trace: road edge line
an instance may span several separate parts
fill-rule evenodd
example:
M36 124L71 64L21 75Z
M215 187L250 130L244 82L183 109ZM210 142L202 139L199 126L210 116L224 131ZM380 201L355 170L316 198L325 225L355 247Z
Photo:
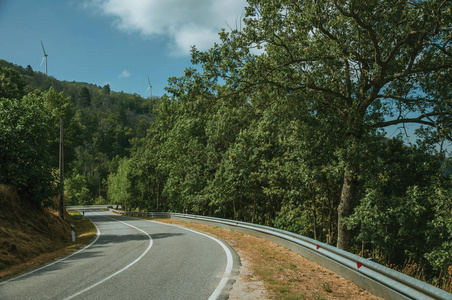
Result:
M160 225L164 224L165 225L176 227L207 237L213 240L219 244L223 249L226 255L227 259L226 267L224 272L222 278L214 291L207 300L216 300L220 296L227 284L230 279L232 274L233 264L233 256L229 248L225 244L224 242L217 238L205 233L188 228L181 226L173 224L162 223L150 220L146 220Z
M53 265L61 262L71 257L80 253L90 247L95 243L96 243L100 236L100 231L98 227L91 221L97 229L96 236L96 237L92 242L81 249L64 257L33 270L27 272L23 274L16 276L4 281L0 282L0 286L1 285L8 282L16 280L29 275L36 272L44 269Z
M109 218L128 226L133 228L143 233L148 236L149 240L149 244L146 250L136 259L132 262L126 266L105 278L90 286L66 298L64 298L64 300L68 300L80 295L105 282L117 275L128 269L128 268L132 266L140 260L148 253L151 248L153 244L153 240L151 236L143 230L135 226L129 224L125 222L103 215L104 217Z

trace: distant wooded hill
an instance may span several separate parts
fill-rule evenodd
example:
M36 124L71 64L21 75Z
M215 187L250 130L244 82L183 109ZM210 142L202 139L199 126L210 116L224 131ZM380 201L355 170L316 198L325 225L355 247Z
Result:
M144 98L137 94L131 94L111 91L109 84L102 87L90 83L61 81L55 78L33 70L31 66L23 67L0 59L0 69L7 67L17 70L26 85L23 90L24 94L38 91L43 93L52 88L70 99L70 107L69 112L65 117L65 168L66 188L73 202L80 204L91 204L96 197L102 201L106 194L106 179L108 173L116 168L115 162L117 158L129 156L133 140L145 137L147 130L156 117L154 111L159 101L159 97ZM58 168L58 145L59 137L56 133L53 143L55 168ZM57 134L59 124L56 118L54 130Z

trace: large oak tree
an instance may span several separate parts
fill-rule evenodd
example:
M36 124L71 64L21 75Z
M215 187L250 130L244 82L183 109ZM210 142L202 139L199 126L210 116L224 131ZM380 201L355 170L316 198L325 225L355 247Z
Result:
M338 209L338 228L337 247L348 250L352 243L352 236L342 220L351 215L359 202L358 198L361 151L364 136L375 129L398 124L415 123L432 127L440 141L451 137L448 133L451 108L451 85L452 51L451 47L452 1L442 0L372 0L368 1L338 0L249 0L243 30L238 23L235 30L221 32L221 42L205 52L193 51L193 62L203 66L203 78L207 84L224 83L234 90L236 94L249 94L251 103L265 86L280 95L273 100L284 99L284 105L290 105L290 101L298 101L297 105L315 117L339 122L345 127L341 158L344 167L341 197ZM229 94L218 92L216 96L226 98ZM253 48L264 49L260 55Z

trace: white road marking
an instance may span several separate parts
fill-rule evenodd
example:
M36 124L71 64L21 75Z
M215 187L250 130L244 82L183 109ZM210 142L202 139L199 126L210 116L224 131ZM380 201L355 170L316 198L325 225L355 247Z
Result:
M97 286L103 283L124 271L136 263L144 257L151 248L153 244L153 241L150 235L143 230L139 228L122 221L103 215L104 217L112 219L123 224L131 227L145 234L149 239L149 244L147 248L138 258L128 265L107 277L96 283L82 290L77 293L65 298L65 300L71 299ZM96 213L100 215L102 214Z
M33 273L41 270L61 262L75 255L76 255L90 247L95 243L96 243L100 236L100 231L98 227L93 223L95 226L97 230L96 235L96 237L92 242L76 252L73 253L60 259L53 262L45 265L41 267L28 272L5 281L1 282L0 281L0 285L12 281L14 281L21 278L29 275Z
M165 224L165 225L177 227L204 236L213 240L220 245L225 252L226 253L227 261L226 267L222 278L214 291L208 299L210 300L214 300L218 298L226 285L231 275L233 266L233 261L232 254L228 247L220 240L207 234L180 226L171 224ZM137 227L102 214L96 212L92 212L101 216L112 219L123 224L133 228L145 234L149 239L149 244L146 250L135 260L120 270L92 285L64 299L66 300L71 299L86 292L99 285L105 282L129 268L143 258L149 251L153 245L153 241L151 236L143 230ZM7 282L15 280L56 264L65 260L87 249L97 242L101 234L99 228L93 223L96 227L97 230L96 237L92 242L83 248L63 258L39 268L23 274L2 282L0 284L1 285ZM162 224L157 222L151 221L155 223Z
M200 235L207 237L215 241L216 242L222 247L226 254L227 260L227 262L225 270L221 280L214 291L208 299L209 300L216 300L220 295L227 283L230 278L232 271L233 265L233 261L232 254L228 247L220 240L214 237L204 233L184 227L172 224L161 223L153 221L149 221L155 223L169 225L167 226L172 226L176 227L193 232Z

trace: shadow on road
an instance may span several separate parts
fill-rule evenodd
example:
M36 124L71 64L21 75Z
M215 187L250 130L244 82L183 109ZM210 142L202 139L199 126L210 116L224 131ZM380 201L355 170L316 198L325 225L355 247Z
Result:
M150 240L147 235L132 228L115 228L110 224L116 222L125 220L130 224L142 222L143 220L114 215L110 216L90 214L93 210L87 211L86 216L99 226L101 234L97 241L88 248L75 254L68 255L60 260L55 261L33 271L25 273L17 278L11 277L12 281L23 280L44 274L48 272L53 272L67 268L79 261L106 259L109 261L116 257L112 248L118 247L118 252L123 253L125 249L136 249L140 245L145 245ZM171 238L186 235L183 233L177 233L165 232L153 233L147 232L152 240ZM136 233L130 233L130 230L136 231ZM2 288L2 284L0 284L0 289ZM100 210L95 212L101 212Z
M153 240L157 239L161 239L166 238L180 236L185 235L182 233L158 233L156 234L150 234Z

